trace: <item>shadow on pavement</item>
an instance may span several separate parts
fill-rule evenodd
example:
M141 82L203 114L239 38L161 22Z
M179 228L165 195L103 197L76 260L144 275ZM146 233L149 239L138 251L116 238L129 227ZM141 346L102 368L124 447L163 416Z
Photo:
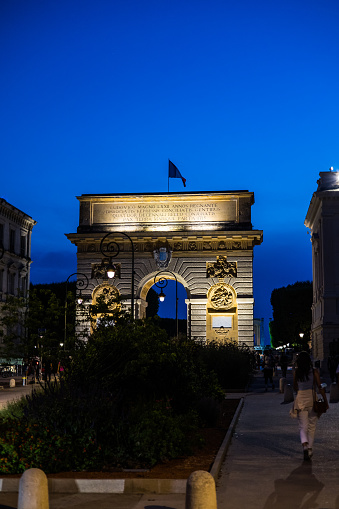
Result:
M308 509L317 507L316 500L324 486L315 476L312 471L312 462L303 462L299 467L292 471L286 479L278 479L274 481L275 490L268 498L264 505L263 509Z

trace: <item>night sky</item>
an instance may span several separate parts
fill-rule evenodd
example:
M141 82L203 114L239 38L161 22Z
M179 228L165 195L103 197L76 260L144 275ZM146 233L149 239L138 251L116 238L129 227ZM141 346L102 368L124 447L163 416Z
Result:
M264 230L264 243L254 249L255 317L265 317L266 324L272 315L269 296L274 288L311 278L311 242L303 222L320 172L339 168L338 39L339 5L338 1L188 0L0 0L1 126L0 151L1 179L0 196L38 221L32 232L32 283L63 281L76 269L76 249L63 234L77 231L79 209L77 197L82 194L167 192L168 159L172 160L187 180L185 189L180 179L170 179L170 191L250 190L255 194L252 218L253 228ZM181 317L186 313L181 297Z

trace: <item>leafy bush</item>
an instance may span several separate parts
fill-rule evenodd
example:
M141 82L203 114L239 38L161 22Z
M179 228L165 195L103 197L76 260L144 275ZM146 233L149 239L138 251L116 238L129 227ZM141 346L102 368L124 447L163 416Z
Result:
M143 405L138 405L132 410L130 418L130 427L129 432L126 436L127 442L125 445L124 457L120 459L124 466L136 468L151 467L160 461L161 462L183 455L191 454L193 446L199 443L197 415L192 411L184 415L175 414L169 400L159 400Z
M171 339L167 336L166 332L149 321L140 321L132 323L127 323L114 327L99 327L89 339L87 346L76 355L73 368L67 375L67 380L73 384L81 384L85 387L88 383L96 384L99 379L103 387L111 393L123 396L124 403L129 405L140 401L144 402L170 398L176 411L181 412L194 407L196 402L204 395L218 398L222 397L223 393L215 375L206 365L198 352L201 347L192 341L187 340L178 342Z
M203 363L209 371L213 370L217 377L218 383L222 386L224 390L244 388L249 383L250 377L253 371L253 355L247 347L240 347L235 343L224 343L210 342L205 346L201 346L199 354Z
M224 388L230 387L230 380L236 385L247 380L250 371L249 354L235 345L210 344L205 347L189 340L177 341L170 339L164 331L148 320L130 322L123 316L114 317L115 326L104 324L103 320L86 343L80 343L74 352L62 380L58 383L49 384L12 406L0 416L0 473L18 473L30 467L42 468L46 473L68 470L90 470L117 467L150 467L160 462L189 453L199 441L197 431L200 423L211 425L217 417L217 401L224 397Z
M100 463L101 449L93 438L90 430L84 435L77 437L69 435L59 435L48 428L37 423L29 425L29 424L12 419L0 423L0 472L6 474L22 472L28 468L40 468L47 472L55 472L72 469L85 469Z
M28 468L41 468L47 473L69 470L86 470L101 469L112 466L129 468L150 467L157 463L191 452L192 448L199 441L197 433L197 416L191 411L182 416L174 413L170 400L161 400L133 406L127 413L117 411L118 405L103 394L99 395L97 391L90 390L82 394L62 384L60 387L51 387L44 392L36 391L28 398L21 400L21 411L15 403L15 411L11 415L10 407L0 421L0 471L5 474L22 472Z

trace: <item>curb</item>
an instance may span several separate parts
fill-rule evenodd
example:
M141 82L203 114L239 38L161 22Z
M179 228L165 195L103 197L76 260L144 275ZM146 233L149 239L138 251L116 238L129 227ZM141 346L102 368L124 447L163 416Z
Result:
M214 478L216 480L219 474L230 444L232 438L233 432L239 417L244 404L244 398L241 398L238 406L234 416L224 439L211 468L210 473Z
M65 493L69 494L73 493L95 493L128 494L138 493L167 494L185 494L187 481L186 479L116 479L68 479L48 478L48 487L49 493ZM234 416L224 439L221 445L211 468L210 473L215 480L218 476L223 462L230 444L233 433L244 403L244 398L241 399ZM19 492L19 486L20 478L4 478L0 480L0 492Z

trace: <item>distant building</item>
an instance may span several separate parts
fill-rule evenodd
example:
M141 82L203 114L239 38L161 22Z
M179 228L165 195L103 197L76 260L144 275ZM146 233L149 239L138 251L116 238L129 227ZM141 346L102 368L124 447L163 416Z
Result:
M33 227L36 223L32 218L9 203L0 197L0 317L1 315L1 302L5 301L8 295L17 296L21 295L25 296L29 288L30 281L31 249L31 235Z
M254 322L254 345L255 349L265 348L264 326L264 318L256 319L255 317Z
M321 172L317 191L313 193L305 221L305 226L310 229L312 246L313 287L312 323L311 336L313 357L315 361L321 361L321 367L326 368L332 342L339 338L339 272L338 268L339 250L339 172L331 171Z

